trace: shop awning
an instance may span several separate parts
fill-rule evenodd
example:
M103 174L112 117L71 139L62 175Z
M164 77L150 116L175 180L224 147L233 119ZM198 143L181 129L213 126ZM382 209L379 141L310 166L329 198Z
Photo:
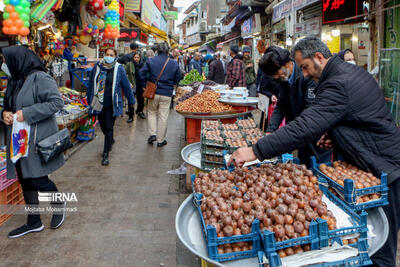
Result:
M182 51L184 52L192 52L200 48L200 46L193 46L188 48L187 48Z
M127 13L125 16L129 21L139 27L142 31L156 35L156 37L157 37L165 41L167 40L167 33L155 27L149 25L141 21L137 20L133 14Z
M241 37L239 36L235 36L237 37L234 37L230 39L223 42L221 42L217 44L217 48L220 48L218 49L222 48L222 46L226 43L228 43L237 39Z

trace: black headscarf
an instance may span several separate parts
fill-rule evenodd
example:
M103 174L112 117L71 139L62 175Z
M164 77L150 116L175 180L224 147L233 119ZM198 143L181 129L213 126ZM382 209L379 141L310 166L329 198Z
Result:
M12 76L8 83L5 97L4 102L4 107L6 111L12 111L14 114L16 111L15 100L22 87L27 76L35 72L40 71L45 71L44 67L39 57L31 50L25 47L21 46L10 46L12 47L3 48L2 53L5 59L5 62Z
M342 50L338 52L338 56L343 60L344 60L344 56L346 53L348 51L352 53L352 50L348 49L343 49L345 50Z

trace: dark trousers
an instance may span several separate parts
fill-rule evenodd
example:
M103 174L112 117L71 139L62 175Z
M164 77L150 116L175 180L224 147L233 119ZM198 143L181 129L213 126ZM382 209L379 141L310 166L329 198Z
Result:
M103 108L102 113L98 115L98 118L101 129L105 137L104 142L104 149L103 153L109 153L111 149L113 141L113 129L115 121L116 118L113 115L113 108L111 107L107 107Z
M137 86L136 89L137 106L137 113L142 112L143 112L144 106L144 102L143 91L144 91L142 86Z
M30 206L34 208L38 207L39 202L38 199L38 191L43 192L57 192L58 190L56 186L53 181L52 181L46 176L35 178L27 178L23 177L20 161L17 161L15 165L18 176L18 179L21 185L23 192L25 203ZM30 225L35 225L41 221L39 213L33 213L28 215L27 224Z
M396 266L396 259L397 243L398 233L400 226L400 178L389 185L389 190L388 195L389 205L383 207L389 223L389 233L388 238L386 242L382 248L374 254L371 258L374 264L371 266L388 267L392 267Z

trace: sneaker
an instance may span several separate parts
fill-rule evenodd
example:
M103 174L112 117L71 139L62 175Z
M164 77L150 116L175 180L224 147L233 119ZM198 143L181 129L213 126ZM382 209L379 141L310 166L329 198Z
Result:
M60 227L63 223L65 218L65 212L66 202L63 202L65 203L53 205L53 207L59 208L63 208L63 210L61 213L57 212L53 213L52 219L51 220L51 224L50 228L52 229L56 229Z
M40 220L36 225L29 226L26 224L10 232L8 235L9 238L17 238L33 232L42 232L40 231L44 230L44 226Z
M131 123L135 120L133 118L129 118L127 121L127 123Z
M101 164L101 165L106 166L110 165L109 164L109 158L108 153L103 153L103 158Z
M138 115L138 117L142 119L146 119L146 115L142 112L139 112Z
M148 138L148 142L149 144L153 144L153 142L155 142L157 140L155 135L153 135Z
M163 142L159 143L157 143L157 147L162 147L166 145L167 145L167 141L165 139Z

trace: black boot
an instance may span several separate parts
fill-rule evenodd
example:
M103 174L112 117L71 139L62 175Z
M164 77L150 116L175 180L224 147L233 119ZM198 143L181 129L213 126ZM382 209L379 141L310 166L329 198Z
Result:
M134 120L134 108L129 107L128 109L128 113L129 117L127 121L127 123L132 123Z
M105 166L109 165L109 154L107 153L103 153L103 158L101 163L104 167Z

